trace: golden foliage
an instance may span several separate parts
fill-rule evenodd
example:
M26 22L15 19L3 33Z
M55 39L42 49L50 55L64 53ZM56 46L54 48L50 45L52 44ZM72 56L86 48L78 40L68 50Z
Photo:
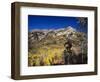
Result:
M28 64L30 66L34 66L47 65L60 64L61 62L65 62L63 60L63 55L64 47L62 46L50 45L52 46L47 46L49 47L45 46L41 47L42 48L37 48L36 52L34 53L29 52L28 55L28 61L29 59ZM33 49L32 49L33 51L35 50Z

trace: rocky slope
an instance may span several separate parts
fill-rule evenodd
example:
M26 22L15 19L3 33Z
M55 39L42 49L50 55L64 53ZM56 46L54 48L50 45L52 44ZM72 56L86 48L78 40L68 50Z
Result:
M29 66L33 66L33 60L35 60L35 62L38 60L34 59L35 54L39 60L38 61L42 62L44 61L39 61L43 59L40 58L45 58L47 57L48 59L49 65L54 64L55 64L54 61L55 61L57 62L55 63L60 62L60 65L62 61L64 65L65 61L63 57L64 51L68 51L67 48L69 44L68 45L68 40L71 44L72 45L70 50L76 55L81 54L79 53L84 54L87 56L87 36L86 34L82 32L78 32L77 30L70 26L69 27L60 29L42 30L34 30L30 32L29 31L28 37L29 57ZM58 54L59 56L57 60L59 59L59 61L56 61L55 56L57 59ZM38 62L39 63L34 65L42 65ZM49 56L49 54L51 58L48 58ZM52 52L54 51L55 53ZM52 53L52 58L51 56ZM48 65L47 63L46 65ZM52 62L54 63L51 63Z

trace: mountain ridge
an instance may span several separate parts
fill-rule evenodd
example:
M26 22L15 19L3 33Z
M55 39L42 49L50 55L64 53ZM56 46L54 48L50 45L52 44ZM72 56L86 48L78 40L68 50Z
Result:
M55 65L62 64L60 65L67 64L68 64L68 62L70 62L71 65L73 61L73 64L76 63L87 63L87 35L85 33L77 31L77 30L70 26L66 28L57 29L55 30L51 29L53 30L34 30L28 33L28 53L29 61L28 59L29 63L28 61L29 64L27 65L31 66L48 65ZM73 60L71 58L67 63L66 57L64 59L64 55L68 54L66 55L70 54L72 57L76 56L75 60L74 57ZM81 61L80 57L84 57L83 61L85 62ZM79 57L80 60L76 59ZM74 55L72 54L70 53L74 53Z

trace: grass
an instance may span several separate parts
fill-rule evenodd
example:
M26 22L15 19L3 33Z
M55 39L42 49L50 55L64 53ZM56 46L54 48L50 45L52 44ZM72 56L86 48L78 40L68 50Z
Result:
M51 45L47 46L45 45L41 47L33 48L28 54L28 60L29 58L28 65L30 66L34 66L47 65L61 64L62 62L62 65L64 61L63 60L63 56L64 46L58 45Z

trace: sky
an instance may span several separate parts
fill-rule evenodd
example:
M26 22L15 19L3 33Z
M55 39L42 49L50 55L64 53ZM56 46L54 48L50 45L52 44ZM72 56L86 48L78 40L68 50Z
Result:
M28 15L28 30L30 31L36 29L41 29L39 30L46 29L52 29L67 28L69 26L70 26L77 30L78 31L84 32L87 33L87 25L88 27L87 23L88 25L87 21L88 19L86 17L82 18L83 20L79 20L81 19L81 17L74 17L60 16L43 16L39 15L41 16L37 15Z

